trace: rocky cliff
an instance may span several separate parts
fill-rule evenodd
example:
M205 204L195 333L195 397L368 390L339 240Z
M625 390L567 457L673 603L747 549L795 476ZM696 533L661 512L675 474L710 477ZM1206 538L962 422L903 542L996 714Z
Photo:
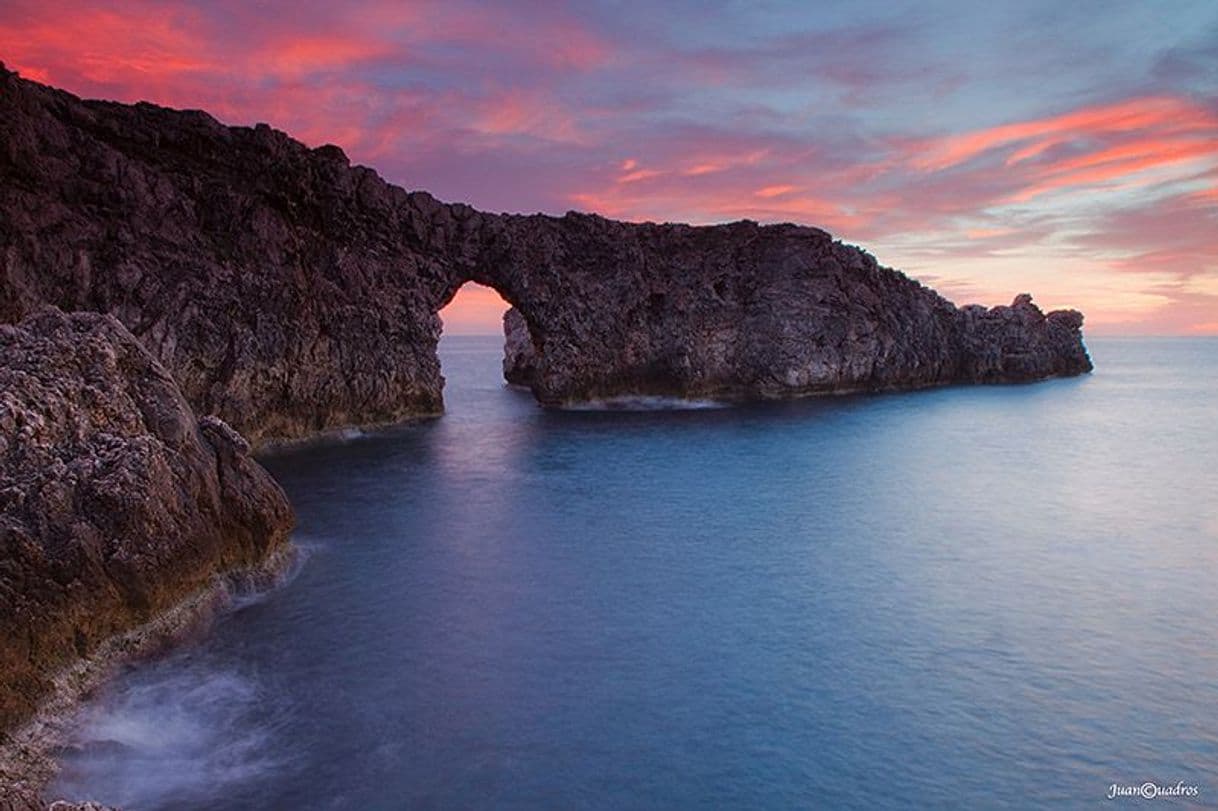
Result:
M160 616L165 610L215 585L217 576L256 569L283 548L294 519L283 492L248 454L249 445L215 416L197 419L170 375L113 316L46 309L0 332L0 741L47 697L57 674L120 634Z
M225 127L203 112L89 101L0 72L0 320L13 321L42 304L112 313L173 373L197 411L218 415L254 441L300 436L343 425L383 422L441 410L443 383L435 351L440 326L436 313L469 279L494 287L516 308L508 319L506 374L548 404L639 393L767 397L914 387L956 382L1020 381L1089 371L1077 312L1043 314L1026 299L1006 308L962 310L925 287L815 228L742 222L710 227L624 223L576 213L564 217L491 215L391 186L370 169L350 165L338 146L311 149L268 127Z
M557 304L548 298L537 307L543 318L514 309L505 314L505 378L515 384L529 386L542 402L554 404L635 394L736 399L789 397L829 393L889 391L955 383L1021 382L1088 372L1092 367L1081 338L1082 314L1071 310L1045 314L1023 293L1009 306L960 308L910 278L878 264L873 257L816 229L793 226L761 226L747 222L721 226L627 225L597 218L572 216L549 223L568 243L555 266L531 265L570 289L578 304ZM585 256L604 255L605 247L620 253L605 263L613 273L599 272ZM581 302L611 300L613 306L600 309ZM575 339L554 341L555 332Z

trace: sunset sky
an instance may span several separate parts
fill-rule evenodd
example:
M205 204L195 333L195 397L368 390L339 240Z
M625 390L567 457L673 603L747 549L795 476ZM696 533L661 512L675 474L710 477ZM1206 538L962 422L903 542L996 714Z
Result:
M205 109L229 124L269 123L314 146L331 141L393 182L494 211L562 213L574 208L626 219L709 223L745 218L819 225L962 302L1005 303L1026 289L1045 307L1073 306L1086 311L1088 334L1218 334L1218 2L813 3L499 3L298 2L279 6L238 2L63 3L53 0L6 0L0 7L0 59L24 75L83 95ZM503 305L493 293L468 289L445 315L451 332L497 332Z

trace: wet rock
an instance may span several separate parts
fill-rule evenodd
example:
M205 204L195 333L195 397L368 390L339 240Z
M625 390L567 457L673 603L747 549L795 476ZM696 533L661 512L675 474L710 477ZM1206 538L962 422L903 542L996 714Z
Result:
M246 442L216 417L198 421L171 376L114 316L92 313L65 314L50 307L32 314L19 324L0 326L0 488L5 509L0 514L0 735L30 717L52 688L57 673L96 651L106 641L148 621L209 586L220 573L255 567L285 546L294 518L282 490L249 455Z
M0 786L0 811L119 811L109 806L91 802L71 802L62 800L46 803L39 797L37 792L32 790L23 790L19 792L13 789L6 791L4 786Z

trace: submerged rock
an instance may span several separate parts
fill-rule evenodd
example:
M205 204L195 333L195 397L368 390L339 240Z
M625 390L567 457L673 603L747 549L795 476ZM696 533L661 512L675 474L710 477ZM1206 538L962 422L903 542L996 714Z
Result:
M1043 315L1030 301L988 311L956 307L941 296L816 228L743 222L708 227L624 223L574 212L563 217L492 215L388 184L369 168L351 165L338 146L310 148L266 126L225 127L203 112L90 101L0 72L0 320L12 321L43 304L113 313L171 371L197 412L218 415L256 444L345 426L385 422L442 410L442 381L436 351L440 310L469 279L495 288L510 302L504 375L549 405L630 395L769 397L918 387L945 383L1019 381L1089 371L1078 312Z
M52 691L58 674L114 639L212 586L219 575L256 568L285 546L294 518L283 491L248 454L248 443L214 416L197 420L168 371L112 316L44 309L14 326L0 326L0 736L28 718Z

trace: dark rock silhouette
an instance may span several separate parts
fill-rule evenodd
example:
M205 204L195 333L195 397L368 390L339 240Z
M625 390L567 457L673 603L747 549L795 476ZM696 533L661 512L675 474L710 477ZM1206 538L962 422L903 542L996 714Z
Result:
M197 420L170 375L113 316L46 309L15 325L0 326L0 734L28 718L48 694L58 673L117 635L149 621L185 599L215 585L218 575L254 571L285 546L294 516L281 489L248 454L248 443L219 419L210 416Z
M86 100L4 73L0 79L0 320L13 321L42 304L112 313L171 371L198 412L218 415L256 443L353 424L370 424L441 411L443 383L435 350L440 328L436 313L468 279L494 287L516 308L507 320L506 377L528 386L545 405L639 393L683 396L782 397L842 391L877 391L953 383L1022 381L1089 371L1077 312L1044 314L1022 297L1010 308L958 308L934 292L816 228L743 222L709 227L621 223L590 215L544 216L491 215L387 184L371 169L350 165L338 146L311 149L268 127L225 127L203 112Z

